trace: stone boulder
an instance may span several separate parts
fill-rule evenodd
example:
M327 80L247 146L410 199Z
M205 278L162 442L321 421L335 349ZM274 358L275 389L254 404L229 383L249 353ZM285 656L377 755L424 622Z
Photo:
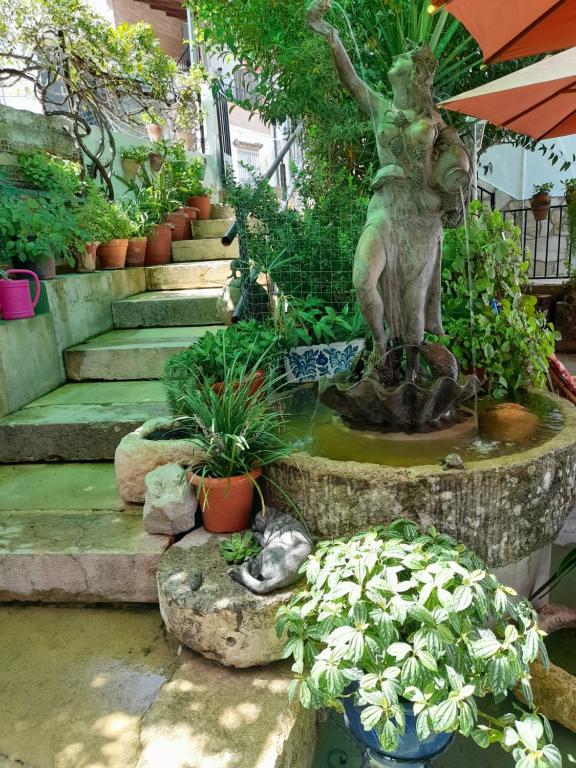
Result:
M187 532L195 528L195 519L198 502L187 478L185 470L178 464L169 464L158 467L145 477L145 501L143 513L144 528L148 533L155 534L173 535Z
M212 534L200 528L186 536L167 550L162 556L157 575L160 610L167 628L180 642L196 652L225 666L244 668L268 664L282 657L283 640L278 639L275 632L275 619L278 608L289 600L293 589L284 589L262 596L255 595L229 577L227 573L228 565L219 553L219 543L225 536Z
M185 467L191 464L198 458L198 449L189 439L169 438L170 433L177 435L178 423L162 418L156 418L145 422L142 426L125 436L118 445L115 455L115 467L116 481L120 495L125 501L142 504L145 500L145 479L147 474L161 465L175 463Z

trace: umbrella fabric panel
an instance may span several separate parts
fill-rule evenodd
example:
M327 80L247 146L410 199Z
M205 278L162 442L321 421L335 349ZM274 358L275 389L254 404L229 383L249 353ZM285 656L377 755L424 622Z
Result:
M443 7L460 20L482 48L486 62L503 61L561 50L576 45L576 0L449 0L433 0L431 7L436 10Z
M446 101L440 105L447 109L486 120L492 123L538 139L567 135L576 132L575 117L576 111L576 49L569 50Z

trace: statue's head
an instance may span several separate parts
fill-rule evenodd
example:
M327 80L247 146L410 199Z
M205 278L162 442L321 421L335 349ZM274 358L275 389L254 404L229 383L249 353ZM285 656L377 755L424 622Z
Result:
M429 46L422 45L415 49L404 53L394 58L393 63L388 73L389 79L395 93L405 90L417 92L423 96L429 96L432 87L434 76L438 66L438 62Z

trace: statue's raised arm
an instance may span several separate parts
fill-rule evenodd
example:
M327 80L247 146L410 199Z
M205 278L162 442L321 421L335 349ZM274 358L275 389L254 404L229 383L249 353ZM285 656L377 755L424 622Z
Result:
M324 16L331 6L331 0L312 0L307 9L306 14L307 23L312 30L326 39L332 51L339 76L342 84L363 110L373 117L379 105L388 103L386 99L372 89L358 76L335 27L325 20Z

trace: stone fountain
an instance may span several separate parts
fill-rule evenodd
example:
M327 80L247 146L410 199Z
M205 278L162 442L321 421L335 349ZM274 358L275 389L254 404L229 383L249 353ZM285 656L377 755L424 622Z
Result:
M444 123L432 98L432 84L437 63L431 51L425 47L397 56L388 74L394 98L375 92L355 70L335 28L324 19L331 0L314 0L306 13L309 26L329 43L342 85L372 120L381 165L372 182L373 195L355 256L353 277L360 307L373 336L371 355L359 359L351 373L321 386L321 400L339 413L348 427L376 432L438 432L458 421L458 406L478 392L479 384L474 376L461 376L454 355L442 345L425 343L425 333L443 333L440 303L443 228L461 225L472 174L471 157L456 131ZM266 492L275 507L288 508L275 486L283 487L302 511L314 535L322 539L344 536L403 516L449 533L478 553L499 576L526 595L549 565L550 546L576 502L576 411L572 405L546 392L537 395L557 410L562 427L545 442L516 448L506 457L473 460L458 468L429 464L401 467L349 460L336 460L302 451L266 470L272 481Z

